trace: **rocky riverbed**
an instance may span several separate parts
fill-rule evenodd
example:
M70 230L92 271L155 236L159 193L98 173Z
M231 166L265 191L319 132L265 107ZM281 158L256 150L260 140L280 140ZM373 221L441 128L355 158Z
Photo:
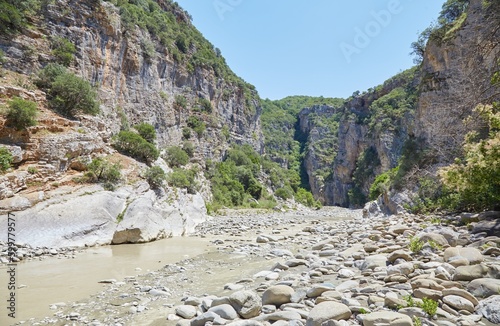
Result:
M500 238L485 232L471 234L475 221L463 226L457 225L464 216L446 218L405 215L386 217L363 217L361 212L337 208L325 208L318 211L306 211L287 213L228 212L198 226L195 236L208 238L211 242L210 250L205 254L173 264L166 265L160 270L122 280L107 279L101 281L109 284L104 291L80 302L51 304L55 315L39 320L28 320L26 325L206 325L305 325L309 326L324 325L437 325L441 326L462 325L500 325ZM481 221L482 216L468 216Z

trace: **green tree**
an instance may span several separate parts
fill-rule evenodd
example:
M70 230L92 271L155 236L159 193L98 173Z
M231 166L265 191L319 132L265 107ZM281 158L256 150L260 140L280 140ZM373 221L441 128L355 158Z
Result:
M18 130L24 129L28 127L36 125L37 121L36 120L37 114L38 112L36 103L32 101L22 99L18 97L15 97L7 103L9 107L6 118L8 123Z
M35 81L36 86L37 86L43 90L49 90L52 85L57 77L66 73L66 68L58 63L50 63L38 72L38 77Z
M141 123L133 127L136 129L140 136L150 143L154 143L154 142L156 138L156 132L155 128L151 124L145 123Z
M96 90L92 88L89 82L71 73L66 72L56 77L53 83L51 84L49 94L49 103L51 107L66 116L72 117L80 113L95 115L99 113L99 107Z

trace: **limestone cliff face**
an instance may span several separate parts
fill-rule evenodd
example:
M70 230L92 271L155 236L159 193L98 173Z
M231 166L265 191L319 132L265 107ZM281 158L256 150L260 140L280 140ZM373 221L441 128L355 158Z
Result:
M455 158L467 132L478 127L478 122L473 120L464 125L464 119L471 114L477 104L491 102L494 89L489 82L494 71L498 70L497 61L500 54L498 20L498 12L492 12L498 9L486 8L481 0L471 0L465 21L454 34L442 41L431 39L427 45L422 66L423 78L414 128L415 135L426 140L426 146L431 149L438 155L441 162L448 163Z
M149 241L168 236L192 232L195 225L207 218L204 200L211 196L201 172L198 176L202 194L189 194L184 190L168 189L154 192L144 180L146 165L117 153L111 146L112 137L126 124L131 126L145 121L155 127L157 136L156 145L161 150L171 146L179 146L186 138L184 132L188 118L195 117L206 124L206 129L200 134L192 132L189 139L195 150L191 163L203 168L206 160L222 161L231 143L249 144L261 153L263 140L260 124L261 111L256 91L234 75L224 80L211 66L189 65L188 61L175 59L173 51L162 45L155 36L137 26L125 28L120 17L120 9L109 2L96 0L58 0L43 8L41 14L31 18L31 27L13 36L0 36L0 48L5 54L4 70L8 76L0 81L0 104L4 105L7 99L17 96L38 102L38 125L19 132L4 127L5 120L0 116L0 143L8 148L14 156L15 169L0 177L0 214L17 210L21 216L41 216L48 221L55 212L54 231L59 219L73 222L64 224L64 242L55 243L60 233L51 231L42 238L48 246L70 245L73 240L76 245L84 245ZM81 115L75 120L66 119L49 110L45 94L33 85L35 74L48 63L55 62L50 41L58 37L64 38L76 46L76 53L69 69L79 76L91 82L98 90L101 113L96 116ZM114 162L121 162L124 182L114 191L107 191L100 186L87 186L76 183L85 165L95 156L106 155ZM171 12L177 22L194 29L187 14L173 2L157 1L161 8ZM26 223L26 242L30 243L30 228L35 227L33 223ZM172 170L160 159L157 163L167 172ZM211 109L203 110L200 104L208 102ZM176 103L180 97L184 100L183 106ZM109 208L107 199L112 198L113 204ZM193 45L186 51L195 52ZM92 203L89 207L78 203Z
M138 27L126 33L121 25L119 9L110 3L101 1L76 1L60 1L47 7L42 21L36 21L36 28L31 31L29 35L21 35L12 40L1 40L0 46L8 56L7 68L27 75L34 72L52 60L49 38L63 37L75 44L77 49L75 62L70 68L78 74L98 86L101 110L102 138L106 141L120 130L122 111L126 116L130 125L145 122L152 124L157 130L159 147L178 145L182 139L182 131L188 117L194 115L204 120L207 126L206 132L200 138L192 137L199 157L220 160L228 147L228 140L240 143L249 143L260 152L262 145L262 136L260 126L260 108L256 100L246 104L245 94L240 86L217 77L212 69L197 67L189 69L186 65L177 63L167 49L152 37L149 32ZM199 98L209 100L214 110L209 114L194 112ZM176 108L174 104L177 95L183 96L187 101L187 108ZM146 55L142 45L146 42L154 47L154 52ZM34 49L36 53L26 59L26 47ZM229 140L220 130L225 126L229 130Z
M351 99L340 108L324 107L315 107L302 110L299 115L299 124L302 132L307 135L307 148L304 160L304 165L309 178L309 183L314 196L326 205L335 205L347 207L360 205L362 200L358 203L354 201L356 193L350 195L353 191L358 192L357 196L366 197L370 185L377 174L395 167L400 156L403 144L408 136L408 125L411 120L410 112L392 128L386 128L378 129L370 126L369 121L377 121L372 107L372 103L390 93L395 89L409 81L397 79L387 82L379 89ZM369 153L368 162L361 163L364 153ZM358 168L358 180L354 180L355 172Z
M498 8L486 7L482 0L471 0L467 11L446 34L430 38L421 65L413 78L406 80L406 86L398 76L386 82L381 88L356 96L345 104L342 119L339 121L335 157L332 164L312 164L308 158L314 157L314 142L321 141L321 137L311 137L308 146L310 150L305 163L314 196L328 205L353 206L362 205L375 176L397 166L405 141L410 137L423 143L419 144L433 156L433 164L441 165L449 163L460 156L465 135L472 130L480 130L482 123L473 113L473 109L480 103L487 104L498 99L498 87L491 87L490 79L494 72L498 70L498 60L500 56L500 31L498 27L499 18ZM408 110L398 110L398 114L392 116L389 124L384 124L385 112L398 107L412 107ZM329 169L330 173L319 188L315 172L319 169ZM416 97L409 102L400 101L396 106L390 103L398 98L398 93L408 98ZM391 104L389 106L379 105L381 101ZM315 126L309 126L308 131L312 132ZM434 166L429 168L431 172L436 170ZM371 163L366 160L367 154L370 159Z

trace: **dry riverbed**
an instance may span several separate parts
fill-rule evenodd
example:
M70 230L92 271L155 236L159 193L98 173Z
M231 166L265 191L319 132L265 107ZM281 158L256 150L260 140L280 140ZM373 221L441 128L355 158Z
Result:
M306 211L283 213L258 213L254 211L229 211L199 226L195 237L207 239L210 244L204 254L164 266L155 271L122 279L102 279L109 283L104 291L82 300L52 305L53 316L26 321L25 325L181 325L230 324L244 326L271 324L319 326L328 321L328 325L437 325L441 326L462 325L489 325L500 322L500 263L498 259L500 239L483 234L471 235L466 227L440 224L437 218L410 216L363 218L361 212L338 208L325 208L318 211ZM435 300L439 306L432 317L428 314L431 303L427 298ZM417 238L423 246L418 252L412 252L408 246L418 244Z

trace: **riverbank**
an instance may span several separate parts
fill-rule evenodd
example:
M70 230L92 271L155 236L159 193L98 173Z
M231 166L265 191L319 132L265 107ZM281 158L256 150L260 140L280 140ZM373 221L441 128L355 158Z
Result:
M337 208L326 208L321 210L284 213L229 212L202 224L196 230L196 236L210 240L209 249L204 254L166 266L156 271L120 280L104 280L110 282L105 291L78 302L53 307L54 316L27 321L26 325L52 325L79 324L95 325L201 325L208 321L218 324L239 321L239 325L258 325L272 322L317 325L326 320L337 320L330 325L375 325L371 320L380 319L393 326L396 319L403 325L417 324L446 326L455 325L491 325L498 322L498 309L500 281L499 238L485 234L471 235L466 226L446 225L436 217L423 217L407 215L363 219L361 212ZM438 305L434 316L429 316L431 302L427 298L433 299Z

